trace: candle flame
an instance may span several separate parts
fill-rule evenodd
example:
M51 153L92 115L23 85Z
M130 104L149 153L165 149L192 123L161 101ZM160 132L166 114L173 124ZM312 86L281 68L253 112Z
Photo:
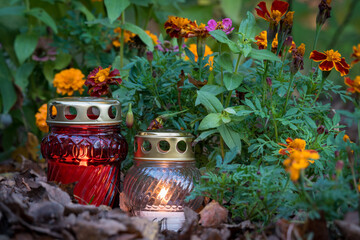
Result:
M158 195L159 200L160 199L164 199L166 197L166 193L167 194L169 189L162 188L159 194Z

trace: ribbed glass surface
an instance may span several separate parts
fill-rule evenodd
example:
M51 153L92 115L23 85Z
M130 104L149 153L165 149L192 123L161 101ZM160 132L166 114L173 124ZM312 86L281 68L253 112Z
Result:
M121 135L119 126L84 126L52 126L48 135L44 137L41 146L41 150L43 157L48 161L48 181L55 181L63 184L76 183L74 190L74 195L81 204L106 205L112 206L118 202L120 183L120 164L126 157L128 150L128 146L125 139Z
M168 163L152 161L135 161L134 166L130 169L125 178L124 189L127 203L131 206L136 215L140 215L138 211L160 211L181 212L185 206L196 209L201 205L203 199L200 197L186 203L185 199L194 187L193 183L194 179L199 179L200 173L193 162L174 162Z

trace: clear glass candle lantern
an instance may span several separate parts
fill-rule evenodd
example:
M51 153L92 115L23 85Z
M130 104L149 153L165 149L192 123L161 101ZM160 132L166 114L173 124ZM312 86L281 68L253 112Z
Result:
M196 210L201 204L204 198L200 197L190 201L184 201L194 187L193 182L200 178L200 172L195 166L194 152L191 146L194 137L190 134L181 132L165 131L148 131L146 132L140 132L135 138L135 143L134 166L130 169L125 178L124 185L125 200L135 215L145 217L151 220L160 221L165 221L167 229L172 230L178 230L181 226L184 220L184 214L183 209L185 206Z
M87 97L81 98L63 98L55 99L49 102L48 107L47 122L50 128L49 133L43 139L41 145L41 150L43 157L48 161L48 181L55 181L63 184L76 183L74 190L74 195L81 204L106 205L112 206L118 203L120 182L120 164L126 157L128 150L128 144L120 132L121 113L120 102L112 99L107 99Z

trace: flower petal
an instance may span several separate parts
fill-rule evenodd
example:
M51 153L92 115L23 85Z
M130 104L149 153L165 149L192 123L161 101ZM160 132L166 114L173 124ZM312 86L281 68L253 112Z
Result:
M258 16L264 18L262 19L268 20L270 19L270 15L267 9L266 4L266 3L262 1L263 2L261 2L256 6L259 8L255 8L256 11Z
M319 66L320 70L325 71L329 71L334 67L334 63L331 61L324 61L320 63Z
M312 51L309 58L316 62L323 61L327 59L327 55L323 53L319 52L315 50L313 51Z
M286 12L288 9L289 5L288 3L283 1L276 0L272 3L271 8L271 12L274 12L272 11L279 10L277 11L281 12L281 16L283 16Z
M340 71L341 76L347 75L349 73L349 69L344 66L339 62L335 62L335 68L339 73Z

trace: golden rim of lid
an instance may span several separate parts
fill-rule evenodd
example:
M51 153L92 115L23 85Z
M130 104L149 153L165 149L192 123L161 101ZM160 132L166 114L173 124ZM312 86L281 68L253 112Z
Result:
M85 97L66 97L62 98L58 98L50 100L48 104L47 114L47 118L46 122L49 124L58 125L115 125L121 123L121 105L119 101L114 99L107 98Z
M184 132L171 130L162 130L157 130L140 132L135 136L134 145L134 160L151 161L165 161L163 162L177 161L182 162L195 161L195 157L192 145L194 138L192 134Z

